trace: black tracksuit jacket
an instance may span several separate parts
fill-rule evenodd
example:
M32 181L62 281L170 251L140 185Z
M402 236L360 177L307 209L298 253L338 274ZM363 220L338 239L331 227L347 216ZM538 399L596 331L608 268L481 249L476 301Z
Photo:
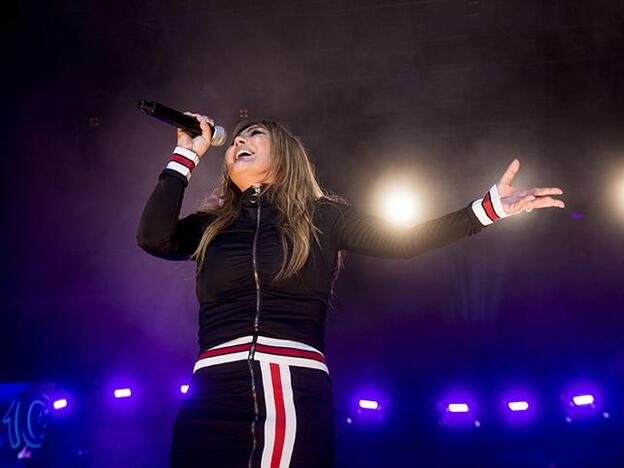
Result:
M408 229L398 229L380 218L364 213L349 205L323 198L316 201L314 221L319 230L320 245L312 240L309 257L301 271L295 276L279 282L272 281L282 262L282 248L277 228L278 216L268 197L269 186L263 186L258 195L252 186L240 195L241 212L237 220L217 235L208 248L202 273L197 277L196 291L199 302L199 341L200 351L237 337L256 334L306 343L324 352L324 325L339 250L372 256L391 258L408 258L478 232L484 228L469 206ZM140 222L137 237L138 245L152 255L171 260L187 260L197 247L204 230L214 218L212 214L197 212L179 219L184 192L188 182L185 177L169 169L164 169L145 207Z

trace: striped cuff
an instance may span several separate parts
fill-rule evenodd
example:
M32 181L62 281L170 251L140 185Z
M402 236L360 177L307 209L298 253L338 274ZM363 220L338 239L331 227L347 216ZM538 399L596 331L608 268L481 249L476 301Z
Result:
M192 172L198 164L200 159L197 154L190 150L179 146L176 146L166 167L166 168L173 170L185 176L189 180L190 180Z
M500 200L500 195L495 184L493 185L483 198L474 201L471 206L474 213L481 223L482 225L487 226L502 218L510 216L504 210Z

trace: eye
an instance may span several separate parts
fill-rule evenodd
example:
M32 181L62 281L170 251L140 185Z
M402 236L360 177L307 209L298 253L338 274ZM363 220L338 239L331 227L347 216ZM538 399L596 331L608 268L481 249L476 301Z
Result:
M264 134L264 132L258 129L254 129L251 133L252 137L253 136L257 134Z

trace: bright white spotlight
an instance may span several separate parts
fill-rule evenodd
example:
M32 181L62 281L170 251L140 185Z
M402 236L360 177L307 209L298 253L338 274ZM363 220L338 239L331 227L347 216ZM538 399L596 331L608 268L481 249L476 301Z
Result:
M447 408L449 412L454 413L467 413L469 410L469 405L465 403L450 403Z
M528 402L524 401L510 401L512 402L508 402L508 406L511 411L524 411L528 410L529 406Z
M370 409L375 410L379 408L379 404L377 401L371 400L365 400L361 399L360 401L359 399L359 404L360 408L365 409Z
M402 226L409 226L414 224L418 213L416 200L414 194L406 189L396 188L383 196L382 201L382 216L394 224Z
M616 190L617 192L617 199L619 206L621 210L624 210L624 179L619 182L619 183Z
M574 405L579 406L585 406L592 405L594 402L594 396L590 394L587 394L583 395L577 395L572 398Z
M189 389L189 385L188 384L184 384L180 386L180 392L183 394L187 394Z
M60 399L53 402L53 407L55 410L59 410L67 407L68 405L68 403L66 399Z
M127 398L131 396L131 389L129 388L122 388L120 389L116 389L114 390L114 394L115 398Z

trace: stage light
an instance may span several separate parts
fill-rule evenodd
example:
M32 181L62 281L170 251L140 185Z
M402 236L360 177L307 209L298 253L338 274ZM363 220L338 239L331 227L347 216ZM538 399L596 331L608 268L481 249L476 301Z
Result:
M509 401L507 405L510 410L513 411L524 411L528 410L529 406L529 403L525 401Z
M417 205L415 196L410 190L399 188L395 188L383 196L383 200L381 208L381 212L382 216L392 223L401 226L410 226L414 224L417 216Z
M67 407L68 405L68 403L66 399L58 399L60 400L55 400L53 403L53 407L55 410L59 410Z
M516 382L501 392L500 407L502 411L500 416L505 423L511 427L524 427L536 421L540 414L539 401L534 390L525 383Z
M350 403L351 413L346 416L352 419L353 424L380 424L385 418L385 414L388 408L388 400L383 391L366 385L366 388L359 388Z
M375 410L379 409L379 404L377 401L373 400L367 400L361 399L358 404L360 408L365 409Z
M116 389L114 390L114 394L115 398L126 398L130 397L132 393L130 388L119 388L121 389Z
M438 414L440 418L439 423L450 428L475 428L475 421L481 421L479 406L473 389L463 386L445 390L441 395L436 404Z
M180 386L180 392L183 394L187 394L189 390L189 386L188 384L184 384Z
M447 405L447 410L452 413L468 413L469 411L469 405L465 403L451 403Z
M616 203L620 213L624 213L624 176L622 176L621 180L617 183L616 190Z
M573 396L572 401L576 406L586 406L593 405L594 403L594 396L590 394L586 394L582 395L577 395Z
M603 386L587 378L582 378L575 381L568 385L561 395L561 400L565 407L567 416L574 422L587 420L601 416L603 412L607 410L605 407L605 395L603 390Z

